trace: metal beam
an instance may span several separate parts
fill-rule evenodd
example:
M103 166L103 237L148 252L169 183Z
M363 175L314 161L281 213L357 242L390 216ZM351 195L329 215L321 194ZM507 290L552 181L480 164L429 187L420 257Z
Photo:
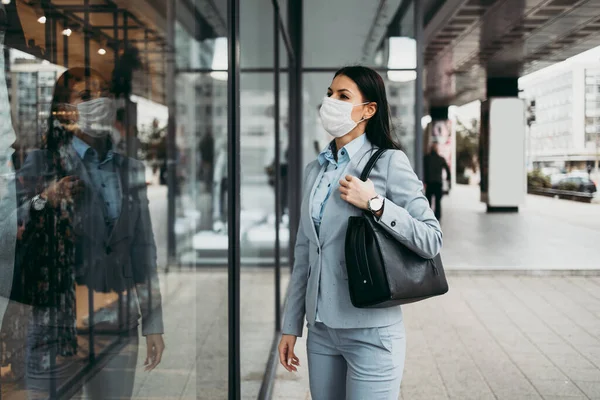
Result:
M423 105L424 101L423 86L423 78L424 62L423 55L424 43L423 20L423 2L419 0L414 0L414 21L416 45L417 77L415 81L415 121L414 164L414 168L416 173L419 178L423 179L424 169L423 163L424 161L424 140L423 131L421 123L421 119L423 115Z
M88 5L90 6L82 5L84 6L76 5L64 5L52 4L53 7L61 11L83 13L87 12L90 13L113 13L117 9L115 6L101 5Z
M454 14L467 0L446 0L444 4L440 7L438 11L431 19L423 31L423 47L431 41L437 32L443 28ZM418 4L422 8L422 0L415 0L415 11ZM420 19L420 24L423 25L423 18Z
M288 175L289 226L290 230L288 250L290 263L290 270L293 269L294 251L300 216L302 184L303 180L303 163L302 159L303 145L302 134L303 78L303 0L288 0L288 25L294 58L289 60L289 119L288 162L289 166Z
M240 329L240 212L240 154L241 150L240 133L240 44L239 36L240 18L240 0L228 0L227 17L228 43L228 144L228 170L227 189L228 203L227 207L228 219L228 312L229 341L228 352L229 360L228 381L229 387L228 396L229 400L240 400L241 396Z
M274 0L273 15L273 35L274 55L273 59L275 73L273 74L274 84L274 101L275 163L275 227L275 278L275 331L278 332L281 328L281 274L280 251L280 224L283 211L281 204L281 169L280 140L280 74L279 70L280 66L280 46L279 42L280 26L278 22L280 21L279 8L276 0Z
M282 19L278 0L272 0L272 2L276 16L276 21L273 22L279 25L278 29L280 34L281 34L285 44L288 56L292 60L294 60L294 54L292 45L290 37Z
M126 29L124 28L131 30L145 29L144 27L140 26L128 26L118 25L120 26L116 26L117 30L118 29ZM96 29L106 29L104 30L114 29L116 27L115 26L111 25L94 25L93 27Z
M166 73L165 86L171 89L166 91L166 99L168 110L167 141L167 177L168 195L167 218L168 233L167 236L167 269L176 259L176 239L174 227L175 227L175 199L176 191L174 186L176 183L176 149L175 145L176 137L176 119L177 107L175 93L176 84L175 73L176 65L175 54L172 50L166 52ZM170 49L174 49L175 41L175 26L176 22L175 1L167 1L167 42Z

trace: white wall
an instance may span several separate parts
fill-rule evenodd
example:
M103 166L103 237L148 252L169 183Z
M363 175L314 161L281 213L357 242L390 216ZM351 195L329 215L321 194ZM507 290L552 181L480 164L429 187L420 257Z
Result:
M526 188L525 159L525 131L526 127L525 114L525 105L523 100L518 98L490 98L489 136L489 180L487 202L489 206L498 207L513 207L521 205L524 201Z

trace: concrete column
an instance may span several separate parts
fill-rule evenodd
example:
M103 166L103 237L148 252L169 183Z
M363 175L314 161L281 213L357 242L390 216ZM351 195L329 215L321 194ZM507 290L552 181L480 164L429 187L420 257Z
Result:
M482 103L481 112L480 157L481 173L481 201L487 204L488 212L502 211L507 212L516 212L525 199L526 187L525 144L526 125L524 100L518 98L518 77L490 77L486 81L487 99Z

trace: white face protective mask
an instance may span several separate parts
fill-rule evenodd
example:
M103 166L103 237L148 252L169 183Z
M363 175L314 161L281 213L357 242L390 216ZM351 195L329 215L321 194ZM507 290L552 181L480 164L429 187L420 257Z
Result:
M352 111L354 107L370 103L368 102L358 104L354 104L328 97L324 97L319 113L321 118L321 122L325 130L332 136L336 138L342 137L351 131L361 122L365 120L364 118L357 122L352 119Z
M94 138L104 138L113 132L116 116L116 108L113 99L104 97L103 97L77 104L78 116L78 124L82 132Z

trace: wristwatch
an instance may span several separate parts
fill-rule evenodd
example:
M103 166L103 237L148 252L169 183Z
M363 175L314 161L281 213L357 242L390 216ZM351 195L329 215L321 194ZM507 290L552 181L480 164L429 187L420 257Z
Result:
M31 207L36 211L41 211L45 208L47 201L48 200L43 198L39 195L35 195L31 201Z
M368 201L368 208L373 214L377 214L378 212L382 210L384 203L384 199L382 196L378 195Z

